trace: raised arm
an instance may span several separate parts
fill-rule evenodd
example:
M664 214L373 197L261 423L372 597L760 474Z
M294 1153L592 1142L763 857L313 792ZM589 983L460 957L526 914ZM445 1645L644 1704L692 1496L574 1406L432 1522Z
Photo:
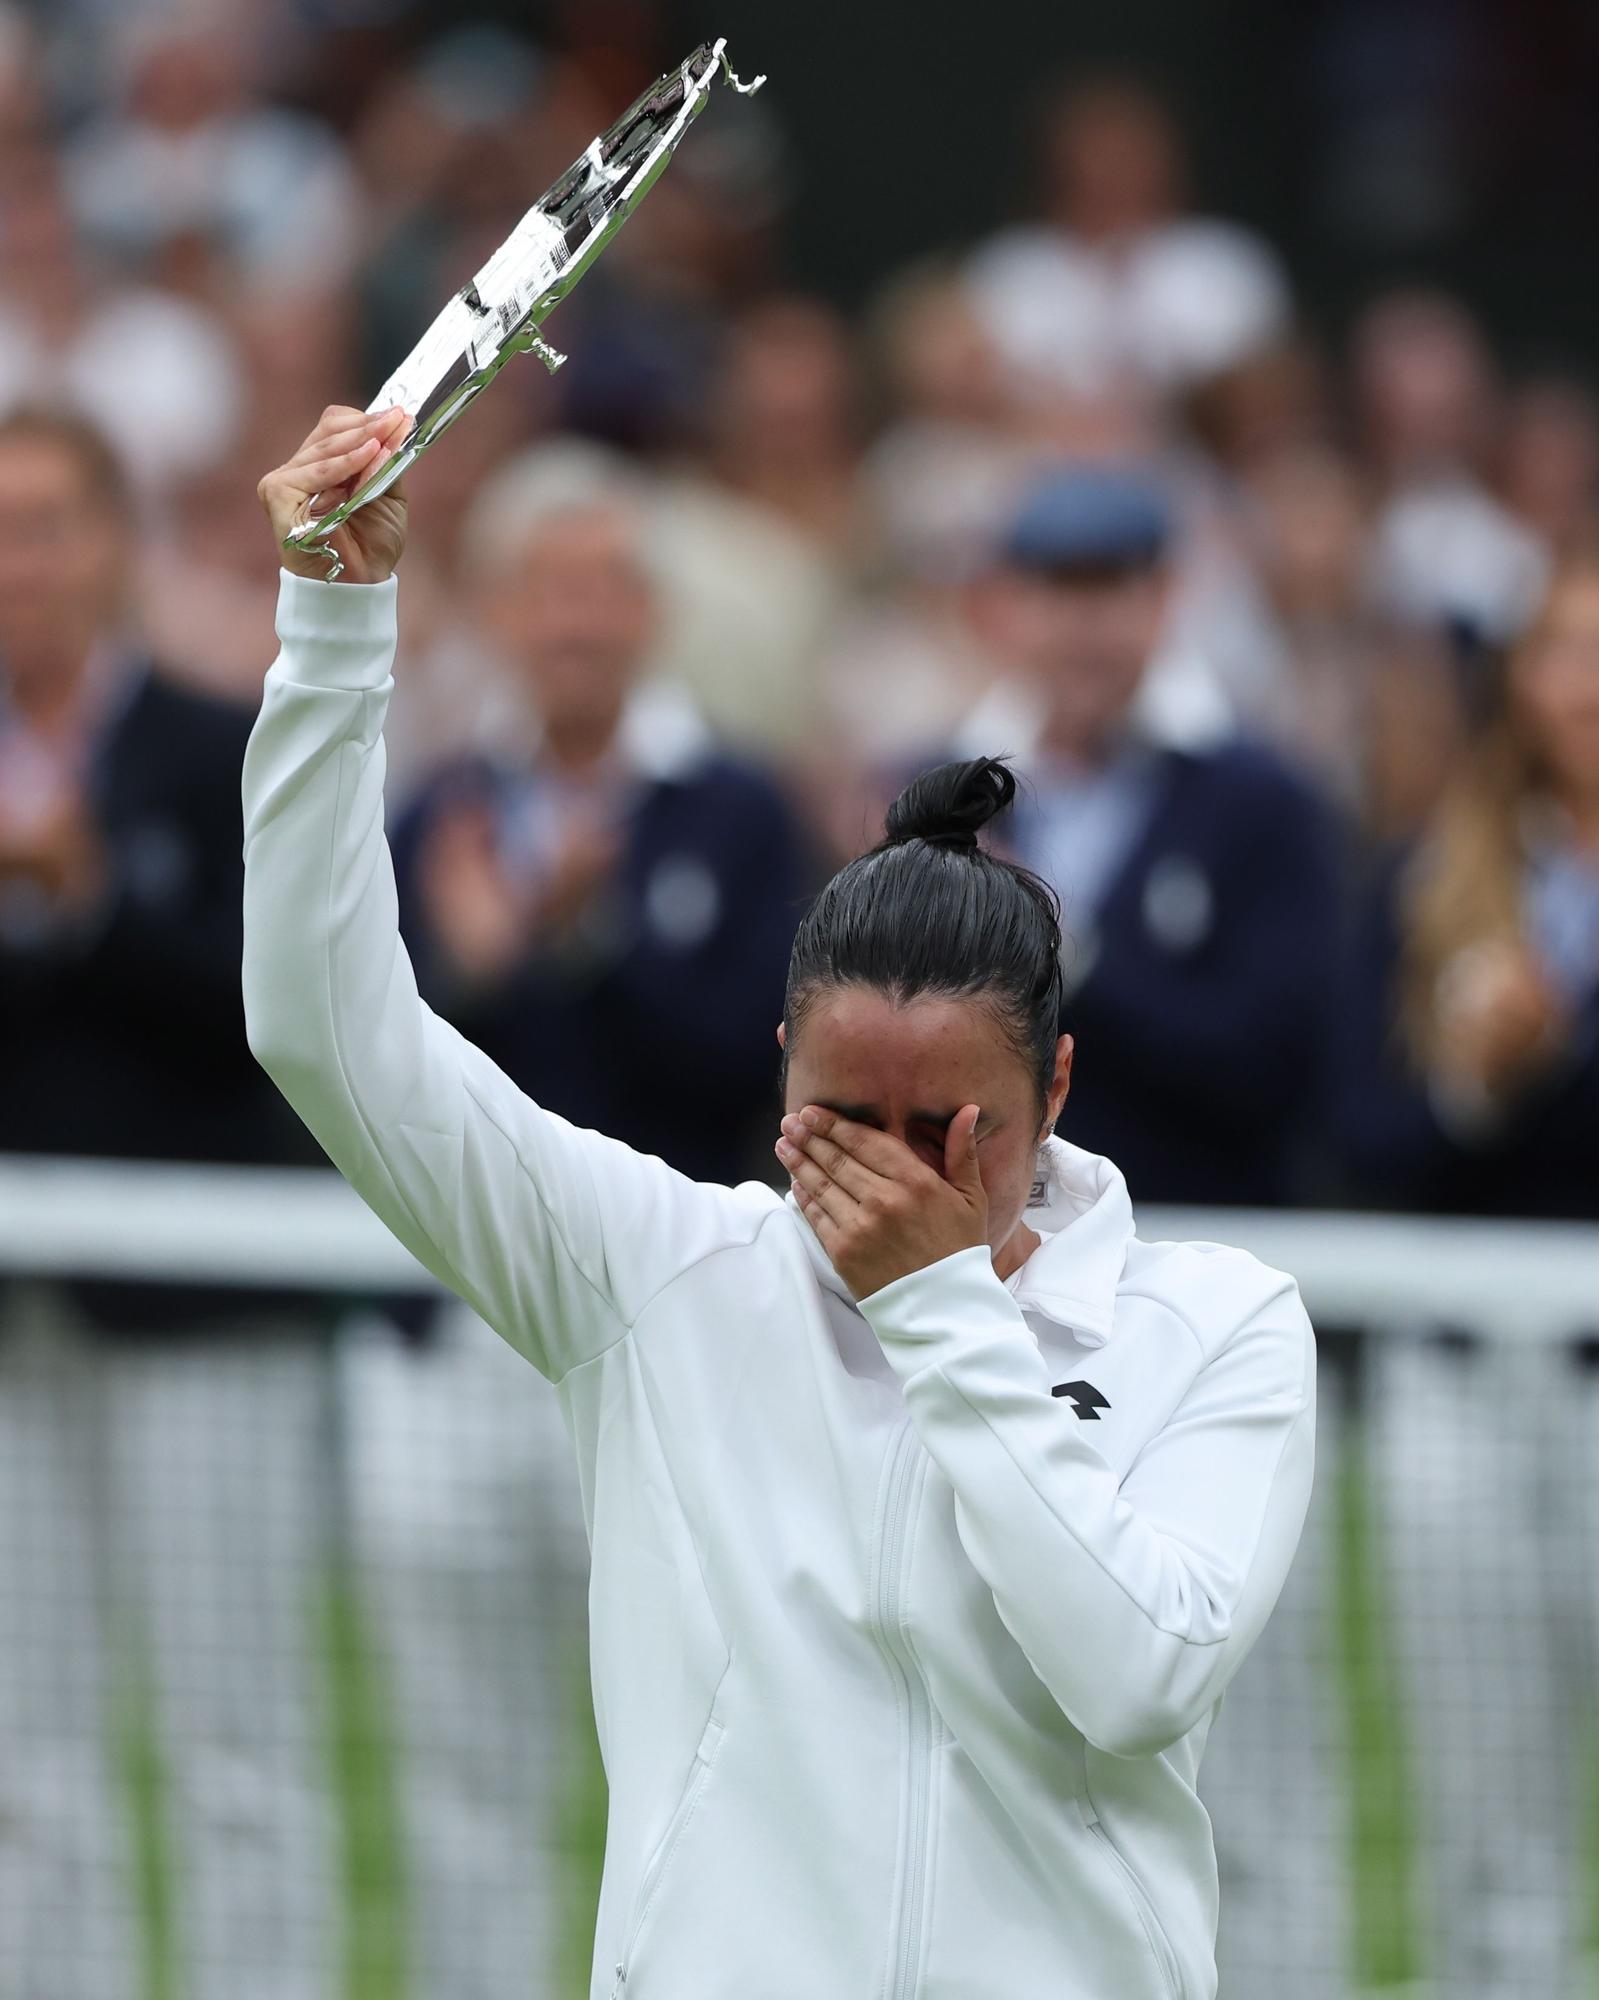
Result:
M422 1003L398 930L395 887L383 821L383 723L392 684L398 586L392 573L404 543L404 502L398 489L354 515L339 536L348 582L319 581L313 560L290 554L278 604L278 653L244 763L245 877L244 997L250 1047L338 1168L401 1241L549 1376L558 1378L625 1335L639 1307L672 1276L727 1235L729 1197L534 1105L498 1068ZM279 541L309 498L359 480L397 424L331 408L294 459L261 482L260 495Z

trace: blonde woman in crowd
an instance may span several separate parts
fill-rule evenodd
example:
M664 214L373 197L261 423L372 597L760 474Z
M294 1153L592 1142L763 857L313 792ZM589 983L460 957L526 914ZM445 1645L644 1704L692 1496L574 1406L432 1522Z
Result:
M1574 1870L1583 1765L1570 1748L1586 1716L1598 1622L1599 1308L1561 1343L1493 1338L1437 1324L1380 1345L1372 1386L1373 1466L1380 1469L1398 1637L1410 1697L1406 1731L1422 1789L1431 1971L1442 1991L1476 2000L1571 1991L1579 1906ZM1590 1218L1599 1212L1599 549L1568 557L1507 665L1497 710L1418 845L1377 895L1359 958L1345 1135L1363 1201L1438 1210Z

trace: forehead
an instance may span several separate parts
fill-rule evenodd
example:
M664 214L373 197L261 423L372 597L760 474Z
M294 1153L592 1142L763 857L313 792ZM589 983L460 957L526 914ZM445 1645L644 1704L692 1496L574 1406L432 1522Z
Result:
M621 509L595 505L552 514L528 539L519 559L522 571L548 574L591 565L638 566L638 527Z
M923 996L901 1004L873 989L853 986L820 991L812 1001L790 1054L790 1075L807 1096L826 1101L884 1108L937 1107L952 1110L976 1096L980 1085L992 1100L998 1089L1026 1093L1031 1080L990 1007L980 998Z

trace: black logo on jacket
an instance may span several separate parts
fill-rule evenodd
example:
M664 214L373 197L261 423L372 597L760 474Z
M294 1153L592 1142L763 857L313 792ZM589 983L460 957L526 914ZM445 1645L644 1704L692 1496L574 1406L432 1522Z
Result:
M1070 1397L1077 1417L1084 1421L1099 1421L1100 1411L1111 1407L1108 1399L1092 1385L1084 1381L1073 1381L1053 1386L1052 1393L1053 1397Z

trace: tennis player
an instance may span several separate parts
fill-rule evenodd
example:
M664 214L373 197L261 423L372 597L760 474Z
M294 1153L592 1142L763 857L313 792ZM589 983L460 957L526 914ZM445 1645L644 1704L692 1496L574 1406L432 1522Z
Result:
M611 1801L591 1996L657 2000L1207 2000L1215 1991L1216 1868L1195 1774L1217 1704L1277 1599L1307 1508L1313 1453L1313 1338L1292 1281L1228 1247L1139 1241L1117 1168L1052 1136L1069 1091L1073 1041L1061 1033L1058 912L1044 886L978 840L1014 790L1005 765L987 758L926 773L892 807L885 840L830 881L798 927L780 1036L787 1110L774 1143L792 1189L701 1184L540 1108L421 1002L399 936L381 800L405 506L397 488L338 532L347 580L328 584L294 556L282 581L275 660L246 762L246 1002L252 1048L340 1169L394 1233L556 1384L577 1453L592 1556L592 1684ZM404 418L335 408L259 490L275 534L364 474Z

